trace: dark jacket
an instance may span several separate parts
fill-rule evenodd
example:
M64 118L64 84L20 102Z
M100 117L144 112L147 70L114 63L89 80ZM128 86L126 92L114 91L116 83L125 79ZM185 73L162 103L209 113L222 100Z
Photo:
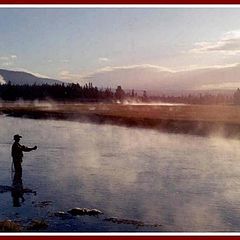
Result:
M12 157L13 159L17 159L22 160L23 154L23 152L28 152L32 150L32 149L27 147L23 145L21 145L17 142L14 142L12 146Z

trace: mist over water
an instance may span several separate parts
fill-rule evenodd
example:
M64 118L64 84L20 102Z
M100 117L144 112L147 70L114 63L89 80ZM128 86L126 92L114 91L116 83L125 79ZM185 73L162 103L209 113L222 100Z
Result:
M21 143L27 146L38 145L38 150L30 153L25 153L23 163L23 178L24 186L37 191L37 196L27 195L25 203L18 209L12 207L11 196L8 192L1 194L2 204L0 219L11 218L17 213L22 217L33 216L37 217L42 216L41 210L36 211L32 206L32 202L51 200L54 204L47 210L52 211L66 210L75 207L97 208L104 212L106 217L115 217L140 220L149 223L157 223L162 225L160 231L240 231L240 161L240 141L218 137L203 137L188 135L162 133L154 130L122 127L110 125L102 125L65 121L23 119L0 116L0 153L1 157L0 180L0 185L11 185L10 168L11 159L10 152L13 135L17 133L23 136ZM130 227L126 225L122 230L128 231ZM117 225L115 230L119 230Z
M125 102L122 104L127 105L136 105L143 106L141 105L146 106L184 106L188 104L178 103L173 103L157 102L151 102L147 103L141 102L143 103L133 102L126 102L125 104Z

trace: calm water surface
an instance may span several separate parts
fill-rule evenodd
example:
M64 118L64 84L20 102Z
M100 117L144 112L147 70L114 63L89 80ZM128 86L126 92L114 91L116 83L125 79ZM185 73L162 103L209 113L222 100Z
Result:
M23 135L21 143L27 146L38 145L38 150L29 153L25 153L23 165L23 186L37 191L37 195L31 194L24 194L25 200L19 208L13 207L11 192L0 193L1 201L0 219L15 219L27 222L33 219L45 218L49 223L48 231L193 231L240 231L240 141L226 139L214 136L208 138L189 135L162 133L154 130L131 128L108 125L49 120L33 120L0 116L0 154L1 158L0 179L0 186L11 186L11 174L10 167L11 163L10 150L12 142L12 136L17 133ZM74 207L97 208L104 212L104 217L99 218L91 217L81 217L64 220L51 218L51 213L58 211L65 211ZM114 217L138 220L148 224L161 224L161 227L139 227L123 224L112 224L102 220L107 217ZM51 205L41 208L35 205L42 201L52 201Z

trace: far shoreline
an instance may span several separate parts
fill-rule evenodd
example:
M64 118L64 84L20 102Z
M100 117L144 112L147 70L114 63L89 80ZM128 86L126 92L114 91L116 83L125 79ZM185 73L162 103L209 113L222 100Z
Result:
M190 134L205 136L212 135L235 138L240 138L240 107L232 105L182 105L166 104L160 105L143 104L123 104L101 103L68 103L46 102L32 103L34 102L17 102L13 103L7 102L2 102L0 105L0 113L8 116L38 119L46 119L63 120L85 122L90 122L100 124L111 124L129 127L135 127L159 130L164 132Z

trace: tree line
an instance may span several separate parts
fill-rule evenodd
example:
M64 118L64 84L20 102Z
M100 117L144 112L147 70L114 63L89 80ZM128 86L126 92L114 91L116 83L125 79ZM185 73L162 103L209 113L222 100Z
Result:
M9 83L0 85L0 99L4 101L11 101L24 100L28 101L39 100L47 100L64 101L87 102L109 102L118 101L122 102L126 100L126 101L143 102L168 102L173 103L196 104L235 104L240 105L240 89L237 89L232 95L214 94L191 94L178 96L170 95L149 96L145 90L140 94L133 90L125 91L119 86L115 89L108 88L102 89L104 88L99 89L91 83L86 84L82 86L78 83L62 84L56 84L52 85L48 84L39 85L35 84L31 85L17 85Z
M0 85L0 99L7 101L16 101L20 99L25 100L46 100L51 99L57 101L100 101L109 100L114 98L114 92L110 88L104 89L99 89L93 86L92 83L85 84L84 86L77 84L72 83L70 84L56 84L52 85L48 84L39 85L33 84L35 85L14 85L10 82L7 84Z

